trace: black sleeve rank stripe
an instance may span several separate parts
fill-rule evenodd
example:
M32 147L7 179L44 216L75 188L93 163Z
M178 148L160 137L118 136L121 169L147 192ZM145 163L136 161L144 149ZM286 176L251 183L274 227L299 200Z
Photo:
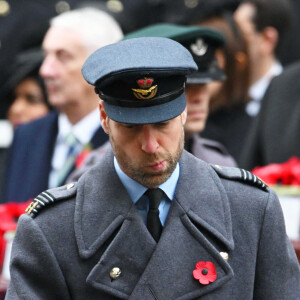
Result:
M51 201L54 202L54 198L49 192L45 191L41 193Z
M33 218L37 216L41 210L45 209L54 203L63 200L69 199L76 194L77 191L76 184L74 183L70 185L63 186L42 192L36 197L34 199L29 205L26 209L25 212Z
M226 167L213 165L211 164L212 167L220 177L233 180L236 180L247 183L262 189L262 190L266 191L268 190L268 186L259 178L249 171L242 169L230 167Z
M41 205L45 206L46 205L42 198L40 196L36 196L38 197L34 198L34 200L39 202Z

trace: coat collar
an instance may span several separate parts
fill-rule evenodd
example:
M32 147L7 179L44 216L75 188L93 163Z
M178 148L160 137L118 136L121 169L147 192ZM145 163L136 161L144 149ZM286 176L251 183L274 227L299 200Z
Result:
M230 209L227 194L219 178L210 166L187 152L184 152L180 161L180 176L176 191L176 197L186 213L192 220L202 226L217 238L221 240L231 251L234 247Z
M184 152L180 162L180 177L173 202L159 243L155 243L137 212L126 190L121 183L113 167L113 155L110 150L100 164L90 170L79 180L76 203L74 224L76 237L80 255L83 259L87 259L94 255L108 240L110 244L88 276L87 281L91 286L121 298L143 299L153 299L151 295L160 295L165 293L164 288L168 282L172 285L174 280L173 276L179 276L183 278L184 288L178 286L170 290L169 299L192 299L218 287L228 281L233 276L233 272L229 264L220 256L219 251L231 251L234 247L232 234L230 208L226 193L216 173L205 163ZM213 284L203 287L191 276L196 263L201 260L212 261L216 264L219 279ZM109 277L110 269L117 266L123 271L122 276L119 280L111 281ZM165 280L156 277L154 273L159 273ZM187 274L177 274L178 270Z

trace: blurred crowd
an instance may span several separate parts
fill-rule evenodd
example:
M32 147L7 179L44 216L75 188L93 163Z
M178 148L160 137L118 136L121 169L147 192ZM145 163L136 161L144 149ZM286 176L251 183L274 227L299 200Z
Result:
M26 202L44 190L77 180L84 171L98 162L110 146L107 136L100 127L98 107L99 99L93 88L84 81L81 74L82 64L89 55L98 48L125 39L140 36L166 36L163 32L170 32L172 25L193 26L203 28L190 50L193 54L201 75L195 82L185 84L188 113L185 129L185 149L209 163L241 167L251 171L254 167L283 162L294 156L300 157L300 147L297 133L300 128L300 86L297 82L300 77L300 43L299 39L300 21L296 17L300 10L300 4L295 0L177 0L148 0L132 1L128 0L88 1L73 0L65 1L14 1L0 1L0 119L11 125L11 132L4 126L0 127L0 140L12 133L12 142L0 143L0 202ZM184 45L186 41L177 36L167 35Z

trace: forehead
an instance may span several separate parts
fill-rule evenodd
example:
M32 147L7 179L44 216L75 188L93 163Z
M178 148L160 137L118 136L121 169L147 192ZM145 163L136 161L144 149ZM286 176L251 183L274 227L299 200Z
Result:
M73 55L79 54L83 53L82 52L86 53L86 50L84 46L83 37L81 33L77 31L71 29L55 27L51 27L47 32L43 41L42 47L44 51L49 52L61 51L63 50L75 54Z
M255 14L256 10L255 6L253 4L249 3L242 3L238 8L235 14L235 17L238 22L240 22L244 23L248 21L251 21Z
M21 81L17 84L16 88L22 87L23 88L33 88L31 89L39 88L40 90L40 87L37 81L32 78L27 78Z

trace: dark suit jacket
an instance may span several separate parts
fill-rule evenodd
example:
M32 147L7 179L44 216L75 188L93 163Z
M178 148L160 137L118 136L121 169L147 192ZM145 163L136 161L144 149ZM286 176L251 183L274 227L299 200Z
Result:
M205 127L205 128L201 134L202 137L217 141L223 145L229 153L229 154L233 156L238 165L240 160L241 151L252 123L253 119L246 113L244 103L239 105L226 108L222 108L209 114Z
M12 146L9 155L7 168L7 172L5 178L5 189L4 202L24 202L36 196L42 191L48 188L49 175L51 168L51 162L58 130L58 116L55 111L45 117L37 120L26 125L21 126L16 130ZM109 138L100 127L95 134L91 141L93 148L100 146Z
M11 265L11 280L6 299L80 300L85 299L91 300L96 299L167 300L249 299L295 300L300 298L300 273L297 259L291 244L286 236L283 217L278 199L274 192L269 189L263 190L241 180L240 169L230 168L229 172L236 175L222 178L214 168L185 151L180 161L180 175L175 195L158 244L151 236L114 169L112 152L108 151L104 159L97 165L86 172L80 179L77 184L65 186L47 191L48 195L40 196L44 203L51 202L48 206L38 205L35 209L40 210L35 217L25 214L20 218L13 246ZM218 278L213 283L203 285L193 278L193 271L198 261L214 262ZM110 277L110 270L115 267L121 268L121 275L113 281ZM229 256L228 262L221 256L220 252L227 252ZM54 202L49 201L50 194Z
M201 137L197 134L194 134L192 140L192 148L190 152L195 156L208 163L219 164L217 165L225 166L236 167L237 165L233 157L230 155L222 144L218 142L213 140L207 139Z
M263 166L272 163L279 163L284 162L292 156L296 156L300 157L300 140L299 136L300 128L300 63L296 63L285 69L282 74L272 80L263 99L260 112L256 118L250 132L243 151L240 166L249 170L253 169L256 166Z

